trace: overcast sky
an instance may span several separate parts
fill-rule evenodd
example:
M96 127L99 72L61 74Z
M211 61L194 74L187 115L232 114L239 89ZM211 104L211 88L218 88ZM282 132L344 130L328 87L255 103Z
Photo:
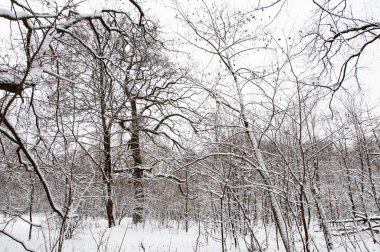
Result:
M304 29L305 24L312 25L310 22L312 14L316 7L311 0L287 0L277 18L269 27L276 36L284 36L293 35L294 39L299 31ZM171 38L185 33L185 29L174 17L176 14L174 1L170 0L147 0L143 1L139 1L148 18L151 17L158 20L164 33L163 37ZM378 102L380 95L380 58L380 52L379 43L376 43L367 49L365 55L361 59L361 71L359 76L365 85L363 89L367 91L366 96L370 97L371 105ZM380 15L380 1L373 0L359 1L354 0L352 7L357 14L368 20L376 20ZM131 8L130 3L126 0L89 0L81 3L80 12L93 12L102 8ZM253 9L257 6L257 1L241 0L237 1L215 1L220 4L228 4L229 8L234 9L246 10ZM1 54L10 53L5 46L4 42L9 41L9 22L0 18L0 42L3 49ZM181 0L177 2L182 9L190 13L204 7L200 0ZM194 60L199 62L200 69L206 68L209 60L208 56L191 47L186 47L186 50L192 51L192 55ZM263 22L271 20L277 10L273 9L272 11L266 11L262 13L258 13L263 20ZM0 4L0 8L9 8L10 4L10 0L1 0ZM35 6L40 2L36 0L29 0L30 5ZM214 1L206 0L207 4L211 4ZM38 7L35 8L39 12Z

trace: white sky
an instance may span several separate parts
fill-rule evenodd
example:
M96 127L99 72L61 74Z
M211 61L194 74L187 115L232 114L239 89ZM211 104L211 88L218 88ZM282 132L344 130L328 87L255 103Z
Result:
M296 37L300 30L305 31L304 25L313 25L311 18L316 8L311 0L287 0L275 22L269 26L275 36L282 37ZM380 112L380 41L367 48L360 60L360 68L359 77L362 85L364 100L368 100L371 105L378 105ZM164 32L171 36L176 33L183 34L184 30L183 26L174 20L175 10L171 10L174 5L172 0L156 0L152 1L144 1L143 5L146 9L148 16L153 16L159 20ZM359 1L354 0L352 8L355 16L371 21L376 21L380 22L380 1L373 0ZM258 1L242 0L222 1L215 1L219 3L228 2L232 7L243 10L253 9L256 5ZM179 0L177 1L182 8L190 13L203 7L201 0ZM193 46L187 50L193 50L194 57L200 64L200 69L204 69L209 62L209 56L197 51ZM261 18L269 20L269 16L273 17L277 10L273 11L264 11ZM215 2L211 0L204 0L208 5ZM345 85L349 85L348 81Z
M311 0L288 0L274 23L269 26L274 34L279 37L291 35L295 37L299 30L303 29L303 25L310 23L310 18L315 7ZM371 104L377 103L380 97L380 58L380 42L374 44L366 50L364 57L362 57L360 66L362 67L359 77L365 85L363 87ZM139 1L148 18L152 16L159 21L164 33L163 37L171 38L184 33L184 28L174 17L176 13L174 9L174 0L144 0ZM120 8L131 8L130 3L126 0L87 0L82 3L79 10L85 12L93 12L102 8L109 8L113 7ZM364 1L352 1L356 6L352 6L357 13L362 13L363 18L370 20L374 20L380 16L380 1L372 0ZM190 51L194 60L199 63L199 69L205 69L210 60L210 56L203 53L192 47L185 46L185 50ZM228 1L221 0L215 2L222 3L227 3L233 8L244 10L255 8L257 1L242 0ZM201 0L178 0L178 4L185 10L191 12L196 11L203 6ZM4 48L4 42L9 42L9 22L0 18L0 46ZM256 14L265 20L273 16L275 12L267 11ZM10 0L1 0L0 4L0 8L9 8L10 4ZM36 0L29 0L30 5L35 6L40 2ZM6 50L0 50L1 55L13 53ZM214 1L209 0L204 0L209 4Z

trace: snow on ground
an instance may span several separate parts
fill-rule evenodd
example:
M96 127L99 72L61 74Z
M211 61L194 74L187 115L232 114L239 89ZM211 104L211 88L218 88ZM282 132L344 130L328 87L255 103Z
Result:
M148 222L137 226L132 224L129 218L117 226L108 230L106 220L91 220L83 221L78 234L71 239L65 241L63 251L77 252L86 251L121 251L130 252L128 251L180 252L195 251L198 243L198 251L221 251L221 244L217 241L211 238L205 239L205 235L198 238L198 230L192 227L187 234L183 228L178 229L178 226L174 223L170 226L162 226L157 222ZM53 224L44 223L44 232L39 228L33 228L32 240L28 241L28 236L29 224L19 220L9 224L6 230L11 233L19 239L24 241L28 248L38 251L50 251L52 245L50 241L55 239L56 231ZM0 234L0 252L7 251L12 252L25 251L22 246L8 238L4 234ZM35 217L33 222L38 223L43 222L45 218L41 217ZM238 249L234 250L230 246L227 251L242 251Z
M220 235L215 229L212 233L210 228L206 228L201 224L201 233L196 223L190 227L189 232L185 232L184 228L176 222L164 225L157 221L148 221L143 224L137 226L132 224L130 219L126 219L118 226L108 229L106 220L94 220L89 218L86 220L76 221L75 224L80 224L74 238L65 240L63 251L71 252L104 251L109 251L128 252L132 251L171 252L191 252L196 251L205 252L222 251L220 239ZM28 241L29 224L19 219L11 222L5 227L4 224L8 218L0 218L1 228L13 235L20 240L24 241L26 246L35 251L50 251L53 246L52 241L56 240L57 229L52 219L41 216L35 216L32 222L42 224L43 228L33 228L32 239ZM336 251L380 251L380 246L375 244L369 236L363 232L359 235L341 236L335 236ZM272 226L268 225L255 229L255 234L258 240L262 241L262 248L268 251L283 251L280 239L277 244L275 229ZM5 235L0 233L0 251L16 252L21 251L25 251L22 246ZM311 247L315 246L321 251L326 251L324 243L323 235L318 229L318 225L312 225L316 229L311 231L312 243ZM235 252L240 251L248 251L243 238L239 238L240 245L235 248L233 241L230 237L227 241L227 251ZM294 242L297 251L302 251L302 244L301 239L296 239Z

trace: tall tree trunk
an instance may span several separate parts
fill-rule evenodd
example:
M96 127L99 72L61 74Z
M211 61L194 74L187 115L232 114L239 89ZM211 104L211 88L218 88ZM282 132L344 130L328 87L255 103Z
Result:
M104 143L104 154L105 158L104 169L105 176L106 190L106 210L108 222L108 226L110 227L115 226L115 220L113 212L112 186L113 186L111 155L111 141L110 132L106 129L105 134L103 139Z
M186 191L185 208L185 229L186 233L188 232L189 228L189 192L188 175L188 169L186 169L185 174L186 178L185 183L186 187Z
M29 220L31 224L33 221L32 215L34 199L34 180L32 176L32 174L30 174L30 196L29 213ZM30 224L29 229L28 240L31 240L32 236L32 230L33 226L34 225Z
M111 123L107 122L106 111L106 94L105 90L106 88L103 73L104 70L101 64L100 71L100 97L101 115L103 135L103 146L104 166L103 180L105 183L106 189L105 193L106 201L106 211L108 222L108 227L115 226L115 220L113 210L113 197L112 192L113 186L112 169L111 146Z
M265 184L269 188L273 188L273 184L271 180L267 169L265 160L264 156L259 148L257 139L252 133L249 128L249 124L245 108L245 104L240 84L237 78L237 76L232 66L233 66L229 60L227 55L227 62L222 56L221 58L232 75L236 88L238 95L238 99L240 107L240 113L242 120L243 125L246 130L246 135L250 142L253 149L254 155L257 161L259 167L258 171ZM277 200L273 189L268 189L272 212L273 210L274 219L278 227L280 235L282 239L285 250L289 252L294 250L289 238L286 224L284 220L280 206Z
M135 206L133 212L133 221L135 224L143 221L143 212L144 196L142 179L143 177L143 171L141 168L142 162L140 146L140 142L139 131L140 133L139 116L137 110L136 97L132 96L130 101L132 113L132 126L131 139L129 143L132 152L132 156L134 161L133 178L133 182L135 198Z

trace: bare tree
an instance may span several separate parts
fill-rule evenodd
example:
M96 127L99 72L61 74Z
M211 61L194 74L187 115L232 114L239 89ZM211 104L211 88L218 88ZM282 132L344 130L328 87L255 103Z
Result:
M374 2L368 1L368 5L366 10L364 10L353 1L347 0L340 1L328 0L312 0L317 8L317 12L314 17L314 23L306 34L304 39L311 53L316 68L322 71L322 78L319 84L317 79L314 84L327 88L334 92L340 88L345 80L352 76L354 76L359 85L361 81L358 75L360 67L360 60L365 53L372 47L380 41L380 28L376 17L365 11L375 8ZM322 83L332 83L326 86Z
M204 14L207 18L208 22L203 21L201 22L192 20L190 16L184 12L180 10L180 13L184 21L189 27L197 39L201 40L201 44L195 42L190 42L204 51L217 56L231 78L235 87L239 109L240 118L242 125L245 129L247 139L249 139L254 157L257 163L252 166L257 168L260 175L265 184L269 188L273 188L274 183L269 174L266 162L258 141L259 136L252 133L252 125L249 120L242 90L242 86L247 80L246 76L242 75L242 72L248 72L251 77L259 74L245 68L236 68L235 65L238 60L239 54L248 50L255 50L250 44L254 40L254 36L249 33L244 32L244 25L248 23L248 16L238 13L230 14L222 10L224 9L215 10L204 4L205 12ZM275 193L273 189L268 191L269 196L274 216L275 221L279 229L284 246L287 251L293 251L292 245L289 239L288 229L283 217L282 211L276 198ZM240 47L244 47L249 49L237 49Z
M138 12L138 19L134 22L129 13L118 10L102 10L93 14L79 14L76 10L77 4L72 1L67 1L64 5L46 3L46 7L51 14L41 14L37 12L27 3L21 3L16 0L11 0L10 4L12 9L0 9L0 17L18 25L22 27L17 35L21 37L23 58L24 62L18 62L14 64L2 65L2 71L0 75L1 105L0 120L2 136L11 141L19 158L19 162L29 170L34 171L46 194L50 206L62 221L62 230L58 244L58 250L62 249L63 239L67 220L71 215L73 210L71 206L72 194L72 179L69 174L65 174L67 184L69 188L67 192L67 201L61 202L56 198L60 191L51 190L55 187L48 181L53 178L48 178L44 167L48 166L53 167L59 163L61 153L57 152L59 148L55 149L56 146L71 148L71 142L64 137L55 137L63 135L64 128L57 119L58 133L50 138L50 131L43 132L43 127L48 125L42 118L43 111L36 111L35 100L46 99L41 92L43 88L43 82L48 75L58 81L57 86L60 90L60 83L77 84L77 80L72 78L69 72L60 73L61 63L60 59L64 60L64 48L77 47L79 51L87 51L87 57L79 59L85 61L97 60L105 64L109 59L102 57L98 51L94 51L82 40L80 36L76 36L78 29L83 31L93 22L99 23L98 30L94 27L93 34L98 35L99 30L105 30L109 33L120 34L127 42L128 38L128 30L124 30L125 26L119 25L116 19L120 17L126 18L129 22L143 33L145 21L141 7L134 1L130 0L132 11ZM27 117L29 121L34 121L30 129L33 130L33 137L24 138L25 132L21 132L26 128L15 122L20 122L19 114L24 112L29 113ZM104 144L107 168L109 165L107 140ZM109 136L107 126L104 124L105 137ZM27 99L30 107L23 106L23 102ZM57 63L56 67L51 63L55 61ZM63 145L57 139L63 139ZM66 154L65 162L69 161ZM63 167L58 166L64 172ZM55 115L61 116L60 112ZM14 53L19 53L18 49ZM13 59L17 59L16 54ZM109 172L110 168L104 172ZM59 181L58 185L64 181Z

